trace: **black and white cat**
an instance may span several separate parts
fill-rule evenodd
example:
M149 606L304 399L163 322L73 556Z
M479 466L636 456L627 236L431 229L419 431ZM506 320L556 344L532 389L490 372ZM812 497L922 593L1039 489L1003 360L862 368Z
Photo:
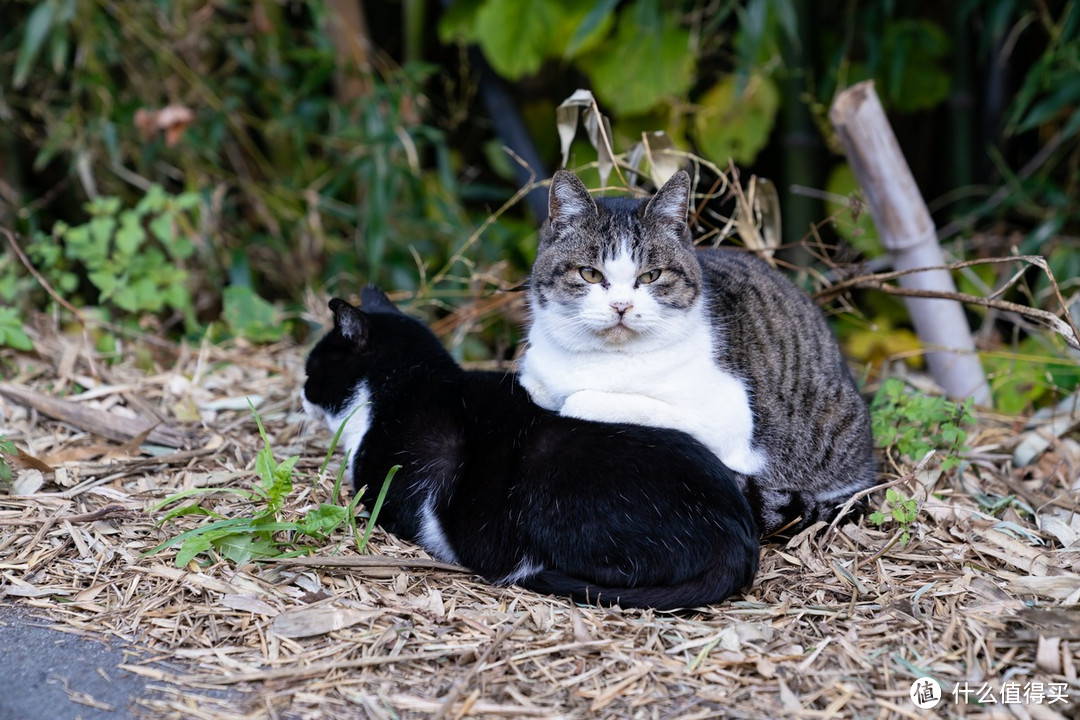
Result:
M759 548L753 517L728 468L691 436L673 430L593 422L560 416L533 404L512 374L463 371L424 325L400 312L377 288L364 289L361 310L338 298L331 301L335 327L310 352L303 395L304 409L335 432L346 421L340 444L351 452L352 483L370 509L391 467L402 466L391 482L377 522L396 535L420 543L432 556L468 567L496 585L512 585L586 601L663 609L714 604L751 583L757 568Z
M868 411L821 312L804 293L760 258L731 248L695 251L687 222L690 179L680 170L651 199L593 198L574 174L560 170L551 181L548 216L528 284L532 317L519 380L537 404L570 417L680 429L706 444L733 472L750 501L763 534L770 534L801 517L800 527L827 516L856 492L873 484L874 468Z

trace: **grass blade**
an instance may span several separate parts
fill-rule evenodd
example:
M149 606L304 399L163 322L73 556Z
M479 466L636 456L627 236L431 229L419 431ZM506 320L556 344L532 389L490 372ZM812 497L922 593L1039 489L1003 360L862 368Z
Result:
M361 542L358 546L358 552L363 553L372 533L387 492L393 479L397 472L401 469L401 465L395 465L388 473L381 488L377 498L372 508L365 533Z

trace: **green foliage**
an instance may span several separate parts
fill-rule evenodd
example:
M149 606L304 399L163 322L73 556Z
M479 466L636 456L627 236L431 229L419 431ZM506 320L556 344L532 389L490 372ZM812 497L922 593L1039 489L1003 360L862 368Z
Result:
M432 67L416 64L358 72L354 62L343 63L328 29L334 22L325 3L221 2L209 17L195 0L170 3L123 0L105 5L49 0L36 5L0 0L9 32L0 38L0 75L17 80L0 103L17 118L0 124L0 150L12 161L11 176L47 170L62 179L60 202L28 203L18 211L16 230L35 247L32 259L61 295L85 304L100 302L121 313L180 313L190 333L213 321L222 307L230 331L260 342L282 336L272 310L259 300L285 300L285 313L298 308L303 289L327 283L331 292L352 292L360 283L375 282L400 290L419 291L422 277L439 271L490 208L490 193L474 215L465 209L468 190L458 183L462 159L450 152L441 129L424 120L429 105L422 94ZM196 257L178 258L176 251L189 236L181 223L174 238L158 236L169 227L123 221L123 209L140 201L136 189L157 184L184 199L181 187L204 191ZM48 301L28 283L11 283L9 259L0 256L0 293L25 312ZM462 265L426 291L430 296L457 295L470 284L472 266ZM250 289L221 294L237 262L247 263ZM469 261L486 265L504 259L503 247L487 242ZM79 210L78 196L120 199L99 202L89 217ZM187 119L158 126L167 105L188 114ZM63 242L72 255L45 247L44 237ZM128 265L115 253L141 242ZM53 186L21 188L31 197L53 191ZM360 93L343 91L349 81L359 81ZM496 188L495 199L502 202L512 191ZM107 237L110 254L99 252ZM0 223L9 224L0 206Z
M984 353L980 355L993 392L995 408L1006 414L1017 414L1027 412L1048 402L1054 402L1071 392L1080 385L1080 366L1064 347L1064 343L1056 338L1051 340L1040 336L1030 336L1018 342L1014 349Z
M902 546L906 546L910 539L910 532L917 515L918 506L916 500L907 498L901 493L893 488L887 488L886 493L886 507L889 511L888 515L878 510L872 513L867 517L871 522L880 527L889 522L895 522L902 531L898 541Z
M181 545L174 559L177 567L183 567L200 555L218 554L238 565L260 558L295 556L315 550L318 546L298 542L302 537L323 543L343 525L351 528L360 552L365 550L390 484L400 466L393 467L389 472L368 519L368 525L361 541L358 536L356 525L357 506L362 496L358 492L346 506L338 503L343 478L349 459L347 454L338 472L329 501L309 510L299 520L284 520L285 504L293 489L293 476L299 456L291 456L280 462L276 460L260 417L252 406L263 446L256 455L255 470L258 479L249 490L233 488L197 488L170 495L150 509L155 511L190 497L222 492L238 495L253 506L251 516L228 518L195 502L175 507L164 515L159 525L183 516L200 515L217 518L213 521L177 535L144 554L151 555L173 546ZM338 443L348 417L335 435L319 473L324 471Z
M280 311L276 306L260 297L248 285L233 285L223 290L223 319L234 335L241 336L254 342L272 342L280 340L288 334L289 326L284 320Z
M13 443L7 440L6 436L0 435L0 487L5 487L10 485L12 478L12 469L7 460L7 456L16 456L17 450Z
M667 14L653 18L642 18L637 14L625 11L620 18L614 35L599 49L584 59L582 65L593 80L593 88L598 98L609 106L615 115L635 115L650 111L665 99L683 95L690 89L693 80L696 59L691 47L690 33L680 25L677 16Z
M894 450L900 455L916 461L920 460L933 449L942 454L942 468L948 469L960 465L960 456L966 449L967 432L965 428L974 424L975 420L971 412L972 399L959 404L940 396L931 396L908 390L903 382L896 378L888 378L880 387L871 404L872 429L877 446Z
M29 351L33 350L33 342L23 329L22 324L14 308L6 307L0 309L0 347L10 347L17 350Z
M131 208L123 208L119 197L101 197L84 205L90 221L74 226L58 221L49 233L37 232L25 248L30 259L55 289L81 304L93 304L108 308L116 315L139 315L146 313L178 312L191 323L194 318L187 263L193 258L194 246L190 238L194 232L199 196L193 192L170 196L155 185ZM0 286L10 295L3 299L13 302L18 292L28 290L35 285L30 278L23 277L20 264L6 264ZM89 287L82 285L83 278L89 282Z
M767 143L780 103L780 95L773 81L764 76L755 76L748 82L740 83L736 75L731 75L722 79L701 98L699 112L695 117L696 138L701 152L707 157L723 161L729 157L738 163L751 163Z

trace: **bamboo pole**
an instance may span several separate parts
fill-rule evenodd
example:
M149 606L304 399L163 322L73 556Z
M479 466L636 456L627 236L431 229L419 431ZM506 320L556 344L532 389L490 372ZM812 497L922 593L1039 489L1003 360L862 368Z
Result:
M874 89L872 80L854 85L838 94L830 110L830 117L865 196L880 237L897 271L919 268L941 268L946 262L936 236L936 229ZM973 397L976 403L987 406L991 403L990 389L975 351L974 342L961 304L954 300L909 297L904 300L921 342L930 349L926 358L933 378L951 396L957 398ZM954 293L956 288L950 273L942 268L904 275L899 281L904 287Z

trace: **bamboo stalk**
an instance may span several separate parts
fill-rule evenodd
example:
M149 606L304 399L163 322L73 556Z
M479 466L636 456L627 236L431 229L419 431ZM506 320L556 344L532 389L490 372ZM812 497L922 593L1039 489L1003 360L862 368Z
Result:
M874 89L873 81L865 81L838 94L830 111L830 119L864 193L877 229L897 271L921 268L937 268L901 276L901 286L919 290L956 293L956 287L950 274L941 268L946 262L936 236L936 229ZM973 397L979 405L991 405L991 395L962 306L954 300L908 297L905 301L915 329L923 344L930 349L927 360L933 378L951 397Z

